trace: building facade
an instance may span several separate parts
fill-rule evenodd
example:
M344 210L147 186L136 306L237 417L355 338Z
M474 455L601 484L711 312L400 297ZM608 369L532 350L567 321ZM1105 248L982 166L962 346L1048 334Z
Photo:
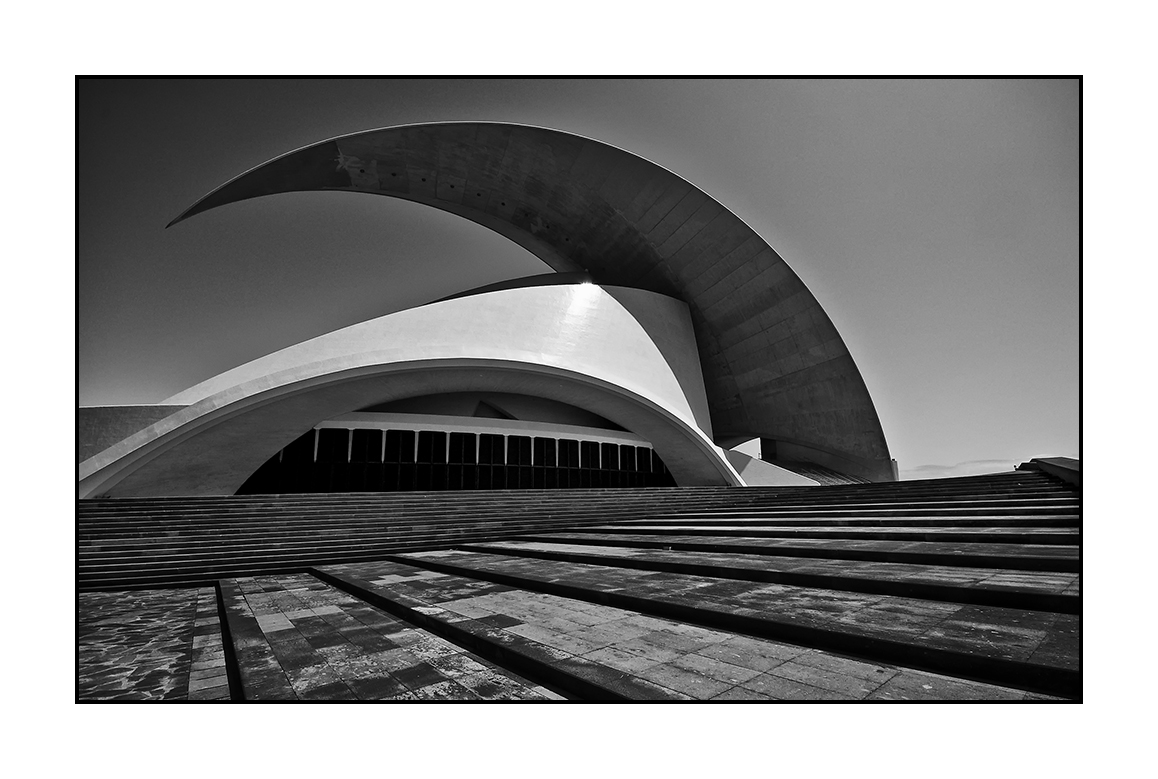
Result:
M240 200L291 191L341 190L403 198L456 214L502 234L542 259L555 273L485 287L325 334L225 372L153 406L80 410L80 496L220 495L250 492L779 484L811 484L808 466L877 482L897 477L877 415L859 372L828 315L774 249L721 204L672 172L619 148L559 131L499 123L442 123L381 129L333 139L275 158L208 194L171 224ZM731 446L761 438L764 462L731 450Z

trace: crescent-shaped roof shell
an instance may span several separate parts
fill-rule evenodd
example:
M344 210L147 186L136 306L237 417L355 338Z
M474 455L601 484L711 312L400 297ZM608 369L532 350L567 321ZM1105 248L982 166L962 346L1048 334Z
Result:
M281 192L334 190L362 192L411 200L462 216L512 239L559 272L588 272L597 283L640 288L679 298L688 304L698 345L713 428L717 442L757 436L838 456L850 471L888 479L890 457L878 416L863 380L841 337L820 304L774 249L732 212L699 188L657 164L608 144L555 130L500 123L464 122L411 125L368 131L324 141L284 155L244 173L198 201L172 223L228 203Z

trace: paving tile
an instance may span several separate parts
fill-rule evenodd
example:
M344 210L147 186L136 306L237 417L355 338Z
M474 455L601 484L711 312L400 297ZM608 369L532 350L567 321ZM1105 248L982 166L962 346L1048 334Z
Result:
M354 692L344 683L339 681L312 688L302 693L299 698L306 701L352 701L358 699Z
M193 701L210 701L229 702L231 699L231 693L228 686L221 686L192 691L189 692L188 700Z
M387 699L408 691L402 683L388 674L347 680L346 685L359 700L378 700Z
M535 639L537 642L572 655L583 655L608 645L605 641L593 641L573 636L566 633L555 633Z
M746 690L780 700L850 700L849 696L844 694L816 687L769 673L765 673L737 685Z
M479 618L479 621L488 625L499 628L504 628L516 625L522 624L522 621L514 617L503 614L492 614Z
M723 682L685 669L672 664L657 664L640 672L638 676L697 700L706 700L731 688L735 683Z
M226 673L223 668L219 674L210 676L192 676L189 683L189 690L190 692L228 685L228 678Z
M1018 700L1023 699L1025 692L959 680L923 672L907 670L898 674L868 696L868 700L925 700L948 701L971 700Z
M792 660L768 670L767 674L780 677L837 693L849 699L861 700L876 690L895 673L878 680L849 675L832 670L821 669L811 665L805 665Z
M717 659L735 665L763 672L783 663L808 651L801 647L739 636L735 636L697 650L696 654Z
M454 680L462 686L468 689L480 698L487 700L535 700L547 697L531 688L517 684L502 674L487 670L458 677Z
M779 700L774 697L738 686L730 689L710 699L714 701L759 701L763 702Z
M389 672L396 671L414 666L421 662L421 658L404 648L393 649L377 654L375 663L376 667Z
M633 654L661 663L669 662L686 653L679 650L666 648L638 638L616 644L615 648Z
M670 665L722 682L735 685L759 675L759 671L728 663L724 661L698 654L687 654L673 660Z
M451 655L444 655L425 658L426 662L444 675L452 679L457 677L488 670L488 666L466 655L460 653Z
M414 692L421 687L448 680L445 676L428 663L421 662L412 666L395 671L391 674L409 689Z
M813 667L823 671L829 671L863 679L867 681L877 681L882 683L897 673L898 669L894 667L869 663L828 653L811 650L792 658L793 663Z
M659 663L659 661L615 647L604 647L586 654L584 658L625 672L638 673L650 667Z
M692 638L672 632L666 629L662 629L641 636L639 640L679 654L692 653L716 643L722 643L727 637L723 634L710 640L699 637Z
M479 700L479 696L470 689L452 680L443 681L412 690L419 700L450 701L473 700Z
M567 638L576 639L593 644L600 648L637 637L639 634L634 631L622 633L611 627L614 623L605 623L606 627L597 625L582 627L567 633Z
M293 689L299 696L306 691L319 687L341 681L340 677L329 665L322 663L286 672Z

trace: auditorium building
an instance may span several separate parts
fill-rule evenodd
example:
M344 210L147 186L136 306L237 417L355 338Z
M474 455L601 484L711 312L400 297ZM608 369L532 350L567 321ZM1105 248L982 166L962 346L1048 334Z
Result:
M828 314L775 250L726 207L681 177L628 151L562 131L508 124L471 122L402 126L342 136L282 155L239 176L201 199L171 224L246 199L294 191L349 191L406 199L458 215L505 236L547 264L553 273L490 285L327 333L236 367L154 405L79 409L79 497L202 496L266 493L610 487L802 485L848 481L894 481L897 471L864 381ZM759 438L759 460L732 449Z

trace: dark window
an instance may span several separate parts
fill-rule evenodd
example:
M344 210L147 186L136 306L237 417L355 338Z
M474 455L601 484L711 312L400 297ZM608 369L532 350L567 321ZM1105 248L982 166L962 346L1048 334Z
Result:
M624 471L636 471L636 447L629 445L620 445L620 469Z
M535 466L555 467L557 463L556 448L556 440L552 438L535 437L534 442L534 462Z
M352 441L350 461L354 463L374 463L381 462L382 446L382 431L370 429L357 429L352 432Z
M513 435L508 438L508 464L526 466L531 465L532 445L532 441L530 437Z
M414 454L415 432L408 430L387 430L385 438L386 444L384 461L395 463L409 463L414 462Z
M585 468L599 468L599 446L596 442L584 441L580 445L581 453L580 467Z
M400 439L400 463L415 463L416 431L410 430L399 431Z
M345 429L324 428L319 431L317 463L348 463L349 430Z
M419 431L418 436L417 461L420 463L428 463L432 462L433 439L434 434L430 431Z
M602 461L601 466L604 470L617 470L619 467L619 449L617 445L604 442L601 446Z
M473 464L476 460L476 438L474 434L464 433L450 433L450 452L449 463L456 463Z
M666 469L661 458L653 451L652 454L652 467L651 472L655 474L662 474L666 472Z
M579 461L579 441L567 439L563 439L558 442L558 466L566 468L578 468L580 464Z
M479 462L483 464L503 464L505 461L503 436L491 434L481 434L479 438L480 445L479 456Z
M638 447L636 451L637 467L638 471L646 473L651 472L651 450L644 447Z

